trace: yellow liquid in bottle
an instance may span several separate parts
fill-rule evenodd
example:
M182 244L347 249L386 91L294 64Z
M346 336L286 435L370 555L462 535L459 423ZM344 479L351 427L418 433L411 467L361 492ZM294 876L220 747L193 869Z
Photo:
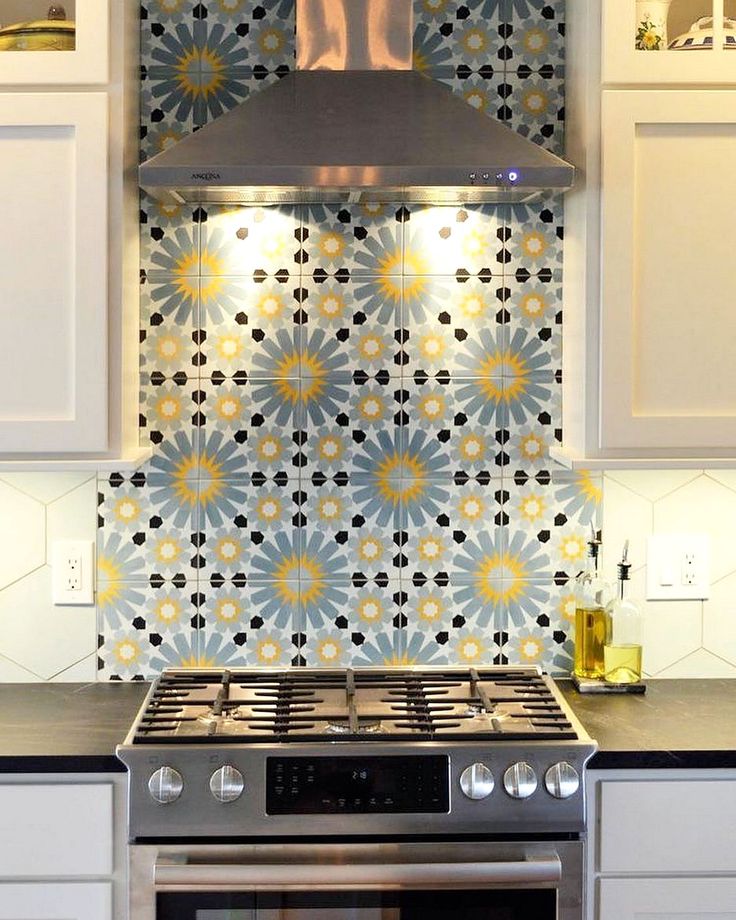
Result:
M599 679L604 677L604 646L609 637L609 616L603 608L577 608L575 618L575 633L574 672L578 677Z
M604 650L604 674L606 682L621 684L637 683L641 678L642 654L641 645L605 645Z

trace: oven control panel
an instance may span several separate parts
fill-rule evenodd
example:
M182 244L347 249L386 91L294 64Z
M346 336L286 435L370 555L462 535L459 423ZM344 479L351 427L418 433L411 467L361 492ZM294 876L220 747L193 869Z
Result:
M266 812L270 815L325 814L414 814L447 813L449 809L449 762L446 756L429 755L425 756L307 757L268 757L266 765Z

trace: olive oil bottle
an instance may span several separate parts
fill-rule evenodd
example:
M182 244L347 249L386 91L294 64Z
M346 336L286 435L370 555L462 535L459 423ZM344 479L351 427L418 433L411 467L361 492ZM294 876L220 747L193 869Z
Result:
M598 570L601 544L601 535L592 528L591 539L588 543L588 553L586 567L576 578L576 595L574 673L578 678L603 680L604 675L604 648L609 639L610 629L610 618L606 608L610 598L611 590L601 577Z
M630 564L628 560L628 539L624 546L622 560L618 567L618 596L607 606L611 624L609 637L604 648L604 678L607 683L616 684L631 684L641 681L642 661L641 628L642 624L641 612L635 604L624 597L626 583L629 579Z

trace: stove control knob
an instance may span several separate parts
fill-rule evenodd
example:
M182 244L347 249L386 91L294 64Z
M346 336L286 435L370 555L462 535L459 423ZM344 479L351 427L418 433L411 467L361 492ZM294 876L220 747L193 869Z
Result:
M225 765L213 773L210 779L210 790L215 799L222 803L229 803L238 799L243 793L245 785L243 776L239 770L230 765Z
M545 786L549 794L558 799L566 799L571 797L578 791L580 784L580 779L577 771L574 766L567 762L562 761L555 764L546 771L545 776Z
M169 804L175 801L180 797L183 790L183 779L180 773L175 769L169 766L163 766L154 772L151 776L148 782L148 787L151 797L157 802L161 804Z
M460 777L460 786L463 793L466 797L472 800L482 800L488 797L493 792L494 786L494 779L490 769L484 763L474 763L463 771Z
M527 799L537 790L537 777L531 765L525 762L517 762L508 768L505 772L503 781L505 790L510 797L517 799Z

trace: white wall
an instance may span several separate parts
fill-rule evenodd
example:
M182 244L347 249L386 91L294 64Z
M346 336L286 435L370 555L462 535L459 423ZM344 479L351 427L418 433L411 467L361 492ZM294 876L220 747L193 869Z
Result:
M19 22L46 18L47 12L52 0L0 0L0 23L4 26ZM63 5L69 19L74 19L75 9L75 0L53 0L58 5Z
M736 677L736 470L672 470L667 471L613 472L605 473L603 488L603 564L605 576L612 580L616 578L616 566L625 538L630 540L631 581L630 596L642 604L644 614L643 670L652 677ZM647 538L651 533L702 532L711 538L711 586L709 598L703 601L667 601L645 602Z

